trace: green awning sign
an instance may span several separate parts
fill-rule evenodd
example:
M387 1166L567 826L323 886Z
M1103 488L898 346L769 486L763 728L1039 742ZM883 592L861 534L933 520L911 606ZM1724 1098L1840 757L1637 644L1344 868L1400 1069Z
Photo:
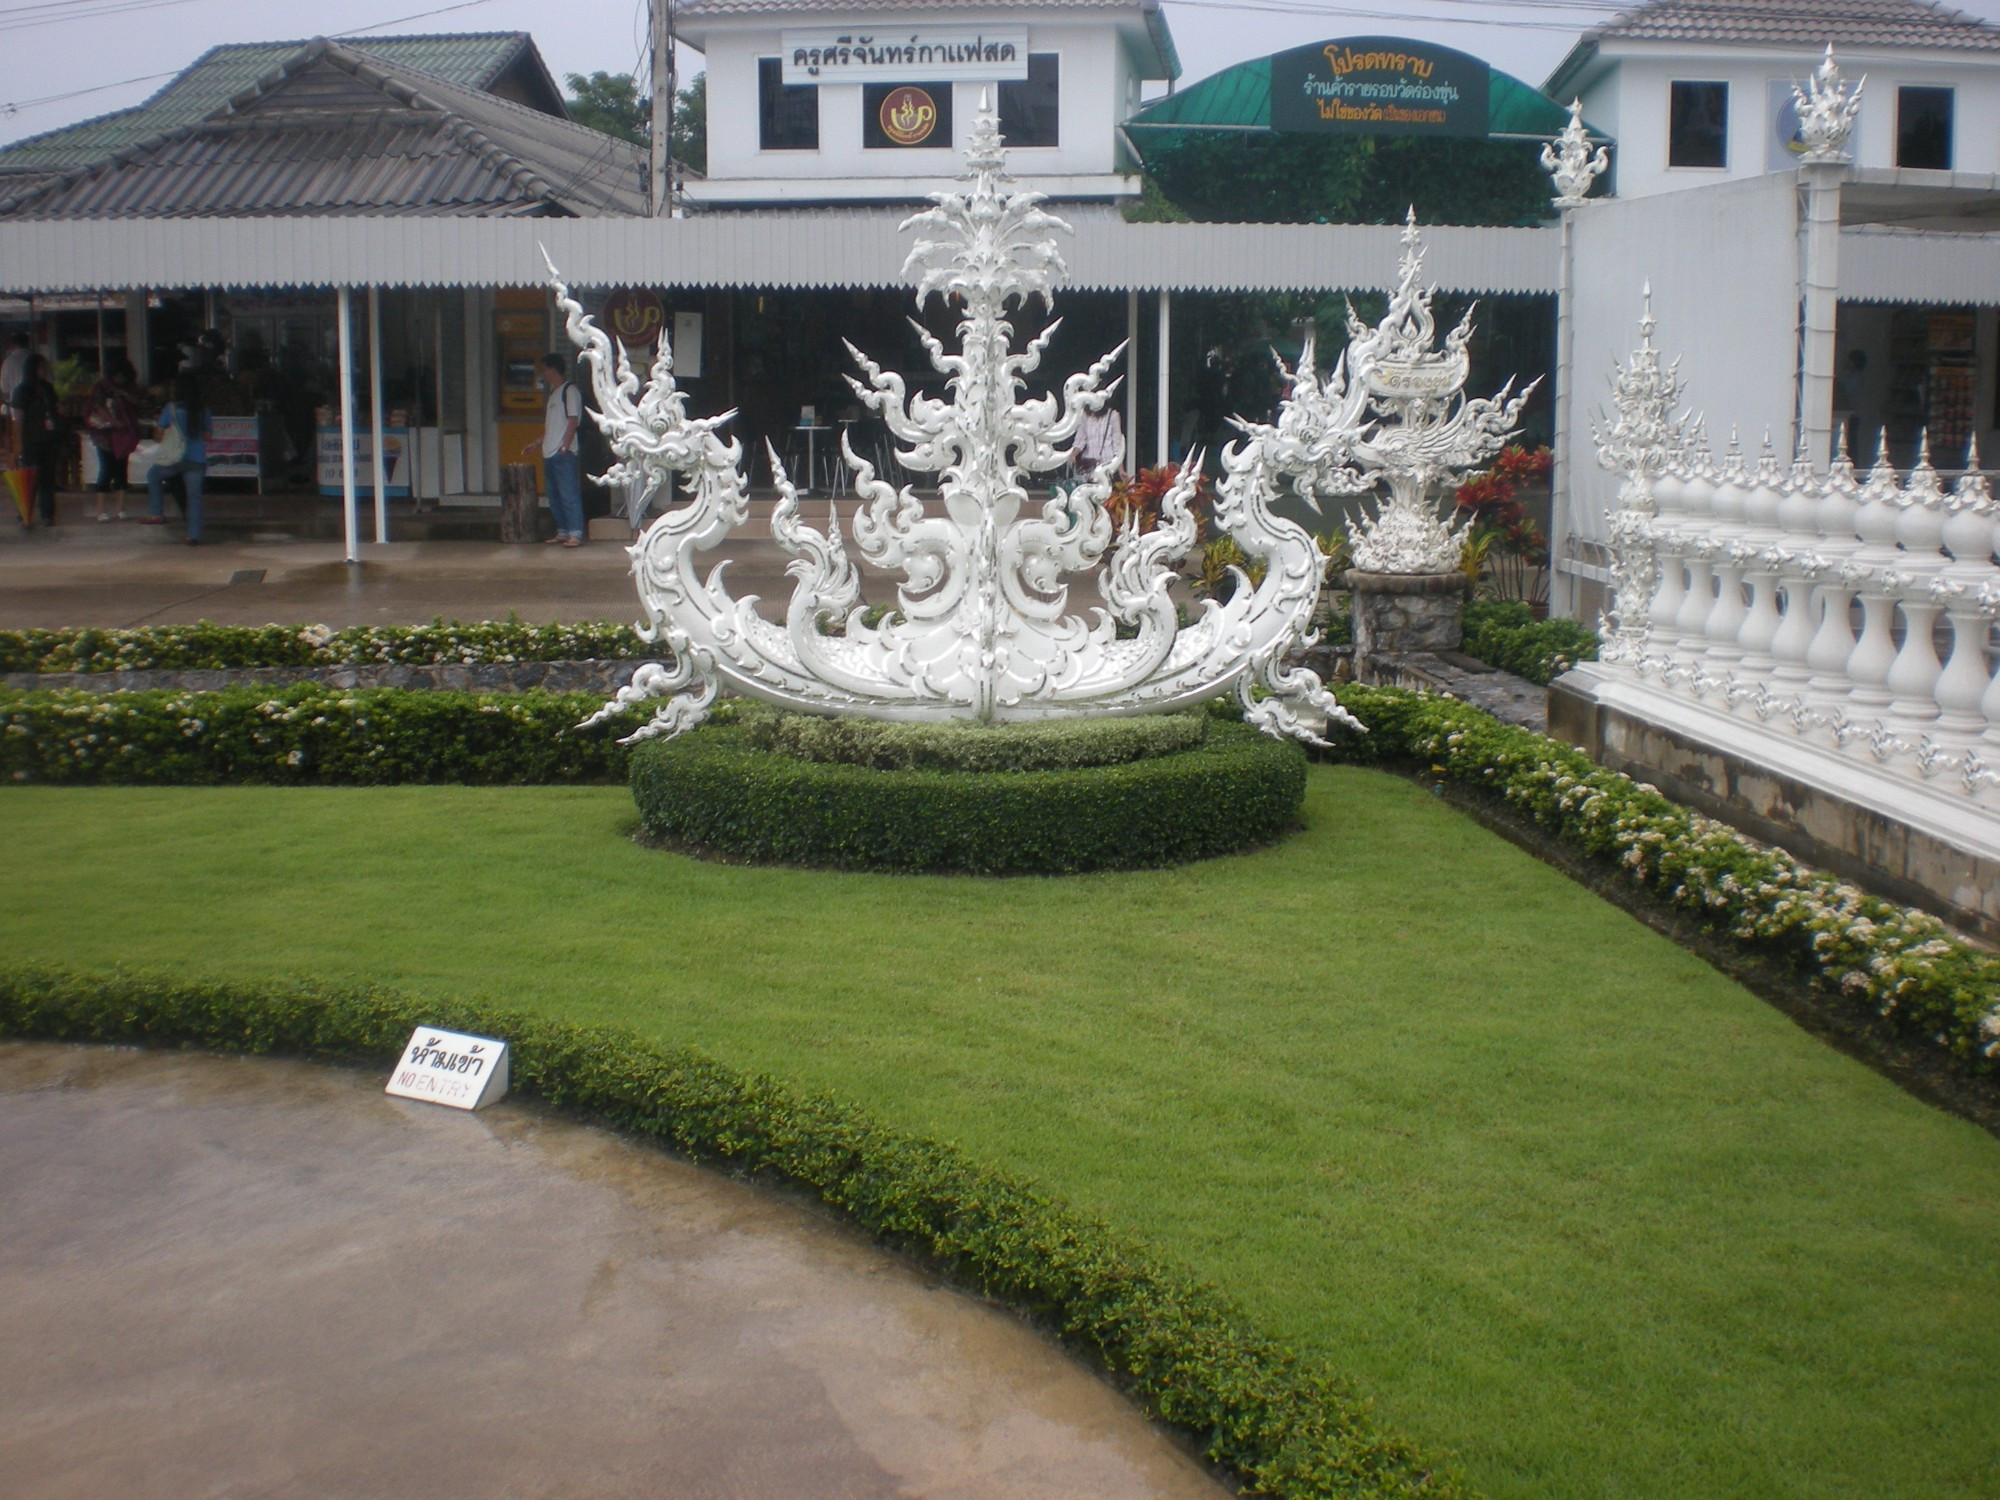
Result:
M1245 61L1147 104L1123 124L1129 138L1142 153L1197 133L1232 132L1401 135L1546 141L1560 134L1567 123L1567 110L1526 83L1454 49L1405 38L1361 37L1333 39ZM1590 130L1593 140L1608 140L1601 132Z
M1277 53L1271 59L1270 128L1284 132L1471 137L1486 137L1489 127L1490 70L1486 62L1449 48L1397 38L1363 37L1334 40Z

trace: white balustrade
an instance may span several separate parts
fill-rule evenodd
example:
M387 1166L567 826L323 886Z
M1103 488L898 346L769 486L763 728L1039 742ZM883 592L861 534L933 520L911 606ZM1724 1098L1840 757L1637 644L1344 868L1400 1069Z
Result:
M1864 480L1842 442L1823 473L1801 452L1785 470L1767 439L1753 469L1734 432L1719 464L1678 404L1679 382L1661 366L1648 315L1641 346L1613 386L1616 420L1599 439L1601 461L1628 476L1611 527L1618 646L1606 652L1604 670L1628 674L1721 711L1747 715L1891 775L1914 778L1992 806L2000 803L2000 657L1992 635L2000 604L2000 508L1971 450L1962 476L1947 490L1934 464L1927 434L1906 474L1891 462L1884 433Z

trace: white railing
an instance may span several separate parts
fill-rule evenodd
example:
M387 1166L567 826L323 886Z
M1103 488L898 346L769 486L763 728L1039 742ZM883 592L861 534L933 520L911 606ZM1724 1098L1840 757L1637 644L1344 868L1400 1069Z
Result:
M1641 347L1613 385L1615 418L1599 435L1600 460L1625 475L1611 523L1615 599L1604 625L1603 668L1879 768L1989 805L2000 800L2000 664L1991 633L2000 608L2000 509L1972 451L1963 474L1947 490L1923 441L1915 466L1901 473L1880 456L1864 477L1841 450L1825 473L1802 458L1783 468L1768 447L1750 464L1734 437L1718 462L1699 431L1672 411L1681 393L1673 372L1659 367L1647 317Z

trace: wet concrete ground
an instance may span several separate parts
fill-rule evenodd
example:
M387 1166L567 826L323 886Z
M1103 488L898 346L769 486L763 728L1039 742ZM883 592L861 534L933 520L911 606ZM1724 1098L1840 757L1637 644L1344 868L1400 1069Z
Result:
M114 1496L952 1497L1219 1497L1225 1491L1109 1388L1005 1314L942 1287L801 1206L510 1101L473 1115L385 1098L376 1075L279 1061L0 1042L0 1493L35 1500Z
M639 613L625 546L617 540L593 540L580 548L474 541L364 543L359 564L345 563L341 543L225 533L203 547L185 547L179 525L95 524L92 496L62 495L56 529L22 532L10 521L0 525L0 628L126 627L211 621L228 624L323 623L334 627L505 618L511 611L532 622L626 621ZM729 588L739 597L754 593L781 606L791 593L784 557L767 535L734 539L708 557L730 557ZM815 525L824 525L824 501L809 501L805 512Z

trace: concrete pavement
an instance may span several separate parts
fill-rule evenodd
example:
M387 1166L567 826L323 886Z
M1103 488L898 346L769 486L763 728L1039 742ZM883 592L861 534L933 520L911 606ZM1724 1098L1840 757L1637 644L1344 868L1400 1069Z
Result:
M617 540L593 540L581 548L475 541L363 543L359 564L346 564L341 543L230 528L200 547L187 547L181 525L96 524L92 496L63 495L55 529L25 531L0 523L0 628L111 627L193 623L366 625L505 618L511 611L532 622L630 621L639 614L625 547ZM731 591L781 600L790 593L782 555L767 536L733 540L712 556L731 558Z
M473 1115L384 1097L385 1074L256 1059L0 1041L0 1492L43 1499L212 1495L655 1497L958 1497L962 1500L1220 1500L1224 1489L1110 1388L1005 1312L950 1290L802 1205L510 1101Z

